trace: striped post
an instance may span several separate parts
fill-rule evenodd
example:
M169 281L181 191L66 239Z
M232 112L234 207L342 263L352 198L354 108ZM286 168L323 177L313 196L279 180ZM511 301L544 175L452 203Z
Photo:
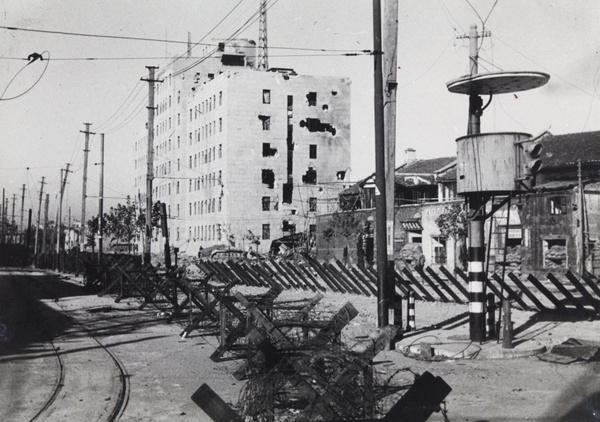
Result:
M485 258L484 235L484 221L479 208L476 212L474 217L469 222L469 234L470 244L468 252L469 257L468 268L469 294L470 332L470 341L484 342L486 334L485 301L485 279L484 264Z
M410 290L408 293L407 300L408 304L407 309L407 324L406 331L409 332L415 329L416 329L415 320L415 299L414 295Z
M495 298L493 293L489 293L486 295L487 301L487 309L488 319L487 319L489 338L496 338L496 330L495 311L495 307L494 300Z

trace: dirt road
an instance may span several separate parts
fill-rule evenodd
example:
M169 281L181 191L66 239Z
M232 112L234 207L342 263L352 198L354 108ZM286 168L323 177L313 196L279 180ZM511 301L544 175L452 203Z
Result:
M50 273L18 271L0 271L0 421L210 421L207 417L189 398L202 383L206 383L226 401L236 404L242 384L231 375L240 364L234 361L215 364L208 358L218 345L214 337L193 335L184 340L179 337L181 327L176 324L165 324L165 316L159 316L156 309L137 310L139 303L133 299L115 304L114 298L83 294L78 279ZM472 344L468 341L468 325L464 317L465 307L451 304L418 302L417 307L417 328L455 318L454 323L409 334L397 346L397 350L381 352L376 361L388 362L377 367L383 377L403 367L408 376L426 371L443 378L453 389L446 401L446 414L435 413L429 420L471 421L600 421L600 365L596 363L561 365L542 361L535 356L511 359L492 359L501 356L500 346L494 343ZM572 336L595 341L600 331L600 322L584 320L533 320L533 314L515 311L513 315L518 344L512 357L561 342ZM373 330L376 324L376 306L374 297L335 294L327 293L322 305L335 310L349 300L361 313L343 332L344 342L350 346L357 337ZM405 356L402 352L422 343L428 343L438 350L446 349L456 358L440 361L419 360ZM300 293L285 292L291 297Z

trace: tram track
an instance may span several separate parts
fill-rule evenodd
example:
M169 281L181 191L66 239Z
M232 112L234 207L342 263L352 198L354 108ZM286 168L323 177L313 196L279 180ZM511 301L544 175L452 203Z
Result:
M37 327L43 340L36 344L38 348L40 344L45 343L44 351L30 356L29 359L43 358L45 362L52 357L56 361L55 380L49 392L43 385L35 385L36 397L42 397L34 415L27 418L30 422L61 420L82 420L86 419L113 422L119 421L128 405L130 394L130 378L126 368L115 353L96 336L91 328L70 313L61 303L61 296L53 282L38 282L24 283L21 270L18 274L3 272L13 286L14 299L20 302L22 315L35 315L35 319L43 321L43 326ZM62 317L62 327L55 326ZM38 300L34 297L44 297L45 301ZM90 390L93 394L84 394Z

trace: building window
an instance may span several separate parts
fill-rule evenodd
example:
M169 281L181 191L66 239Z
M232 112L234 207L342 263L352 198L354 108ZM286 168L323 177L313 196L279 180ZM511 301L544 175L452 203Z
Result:
M262 154L263 157L271 157L276 155L277 149L273 148L271 148L270 143L263 143Z
M306 97L307 97L308 105L311 106L316 106L317 104L317 93L315 92L309 92Z
M261 179L262 183L266 185L271 189L275 188L274 187L275 178L273 170L269 169L262 169L261 174Z
M317 182L317 172L314 168L310 167L309 168L306 173L302 177L302 182L306 184L316 184Z
M263 89L262 98L263 104L270 104L271 100L270 90L266 89Z
M312 159L317 159L317 145L315 144L310 144L309 147L309 158Z
M550 214L557 215L561 215L566 214L566 197L564 196L558 196L554 197L550 197L549 200L549 206Z
M309 200L309 212L316 212L317 210L317 198L315 197L310 197Z
M439 236L432 236L432 256L434 264L447 264L446 244L446 240Z
M270 239L270 224L263 224L262 227L262 239L264 240L266 240Z
M218 158L222 158L222 144L219 144L218 153Z
M262 197L262 210L265 211L270 211L270 197Z
M222 99L223 95L221 94L223 94L221 90L219 93L219 106L223 105L222 104Z
M266 116L260 115L258 116L261 121L263 130L270 130L270 116Z
M222 132L223 128L223 125L222 118L219 118L219 132Z

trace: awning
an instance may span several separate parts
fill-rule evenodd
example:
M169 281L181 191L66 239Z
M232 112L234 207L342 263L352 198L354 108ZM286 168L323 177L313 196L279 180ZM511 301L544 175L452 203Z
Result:
M419 221L409 221L407 222L401 222L402 227L404 230L411 231L422 231L423 229Z

